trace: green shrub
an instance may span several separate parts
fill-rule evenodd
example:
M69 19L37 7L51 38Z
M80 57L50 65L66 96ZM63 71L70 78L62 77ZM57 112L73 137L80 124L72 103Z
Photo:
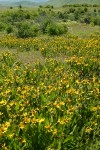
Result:
M98 16L94 18L92 18L92 22L95 26L96 25L100 26L100 20Z
M68 13L67 12L61 13L63 12L58 12L58 14L57 14L59 18L64 20L67 19L68 19Z
M6 31L8 34L13 32L13 27L12 26L8 26L6 29Z
M46 30L47 26L53 23L53 21L52 20L47 18L48 19L46 19L42 22L41 29L43 33L44 33L48 32Z
M27 13L25 17L26 19L30 19L31 17L29 13Z
M36 24L32 26L31 29L32 32L34 36L37 36L39 32L39 29L38 24L37 26Z
M21 38L25 38L32 37L36 36L39 30L38 27L38 26L30 24L32 23L25 22L24 23L20 23L18 27L18 29L17 36Z
M2 22L0 22L0 31L4 31L6 27L6 24Z
M78 19L79 21L80 15L78 11L75 11L74 14L74 18L77 22Z
M24 11L20 9L17 11L15 11L8 15L8 21L10 22L14 22L12 23L16 22L20 22L27 19L29 19L33 16L27 11Z
M87 12L88 10L88 8L86 6L84 9L84 12Z
M10 9L13 9L12 5L11 7L10 5Z
M75 9L74 8L70 8L68 12L69 13L74 13L75 11Z
M48 24L46 30L47 34L52 35L60 35L65 33L66 31L67 33L67 27L61 24L60 24L50 23L52 24Z
M57 29L55 24L51 23L47 25L46 29L46 33L49 35L58 35L58 29Z
M22 5L17 6L20 8L18 9L22 9Z
M84 23L89 24L90 24L90 21L91 23L90 17L85 17L84 19Z
M74 13L70 13L68 19L72 21L74 21L75 20Z
M96 9L94 9L94 12L96 12Z
M63 24L58 24L57 26L59 33L59 35L62 34L66 33L68 30L67 26Z

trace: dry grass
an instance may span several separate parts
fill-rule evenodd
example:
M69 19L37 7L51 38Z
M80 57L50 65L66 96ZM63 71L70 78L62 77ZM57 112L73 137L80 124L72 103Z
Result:
M91 35L92 34L99 32L100 34L100 27L98 26L94 26L90 24L90 25L78 23L74 21L71 21L67 22L67 23L69 31L69 33L74 34L72 35L76 35L82 37L86 37Z

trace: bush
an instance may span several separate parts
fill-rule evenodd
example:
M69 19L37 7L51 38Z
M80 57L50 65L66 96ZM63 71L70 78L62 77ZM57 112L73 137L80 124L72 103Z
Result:
M31 17L30 13L26 11L26 12L20 9L20 10L12 12L14 13L9 14L8 19L10 20L7 20L14 23L15 22L20 22L27 19L30 19Z
M58 31L55 24L53 24L51 23L47 25L46 29L46 33L50 35L58 35Z
M75 9L74 8L70 8L68 12L69 13L74 13L75 11Z
M91 20L90 22L90 17L85 17L84 19L84 23L89 24L90 24Z
M94 12L96 12L96 9L94 9Z
M31 31L32 31L34 36L37 36L39 31L39 29L38 25L34 25L31 27Z
M6 31L8 34L13 32L13 27L12 26L8 26L6 29Z
M11 7L10 5L10 9L13 9L12 5Z
M47 32L46 29L48 25L53 24L53 21L52 20L47 18L48 19L46 19L42 22L41 29L43 33L46 33Z
M0 31L4 31L6 27L6 24L2 22L0 22Z
M88 10L88 8L86 6L84 9L84 12L87 12Z
M66 33L68 30L67 26L63 24L61 24L57 25L57 26L59 33L59 35L62 34Z
M17 36L21 38L25 38L32 37L36 36L39 30L37 26L35 25L30 24L32 23L25 22L24 23L20 23L18 27L18 31Z
M92 21L94 25L96 25L100 26L100 21L99 17L94 17L96 18L92 18Z
M17 6L20 8L18 9L22 9L22 5Z
M74 21L75 20L74 13L72 14L73 13L69 14L69 18L68 16L69 20Z
M80 15L78 11L75 11L74 14L74 18L77 22L78 19L79 21Z
M46 29L46 33L50 35L60 35L65 33L66 31L67 33L67 27L61 24L60 24L50 23L52 24L48 24Z
M63 20L68 19L68 15L67 12L61 13L63 12L58 12L58 14L57 14L60 19L65 19Z

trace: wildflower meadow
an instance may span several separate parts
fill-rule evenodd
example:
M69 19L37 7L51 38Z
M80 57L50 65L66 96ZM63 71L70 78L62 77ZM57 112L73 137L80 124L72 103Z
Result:
M3 150L99 150L100 146L100 79L100 37L96 35L91 36L86 38L80 38L76 36L61 36L38 38L33 38L23 39L7 35L0 39L0 46L6 48L10 49L0 55L0 149ZM30 64L25 65L17 60L17 54L11 53L10 48L17 49L18 54L21 51L40 51L44 59L44 64L38 63L33 66ZM58 57L66 58L65 60L59 61L55 58Z

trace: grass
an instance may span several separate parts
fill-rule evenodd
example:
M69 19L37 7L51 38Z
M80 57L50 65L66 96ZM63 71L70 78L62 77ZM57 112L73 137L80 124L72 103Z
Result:
M16 61L16 55L8 51L4 53L0 56L0 87L1 93L0 97L1 99L0 103L1 127L0 131L1 135L0 143L1 147L1 150L7 149L10 150L14 149L15 150L19 149L24 150L28 149L39 150L52 150L52 149L56 150L66 149L70 150L79 149L79 150L92 149L98 150L100 146L99 140L100 138L100 128L99 119L100 115L99 96L99 78L100 66L99 49L100 45L98 36L93 36L86 38L80 38L73 36L63 36L59 37L50 37L47 44L47 39L41 39L38 51L34 51L37 60L37 56L42 57L44 56L46 59L44 64L39 63L34 65L33 67L26 63L30 58L35 59L31 56L32 52L26 52L24 48L22 52L17 52L21 56L20 60L24 58L26 62L25 62L24 66L18 59ZM57 56L59 57L64 56L67 58L65 61L56 61ZM14 42L9 38L8 42L7 40L9 46L14 46ZM19 43L17 43L23 46L23 40L19 38ZM33 39L30 44L36 44ZM3 39L2 41L3 45L4 43ZM14 39L16 44L16 39ZM30 40L28 38L28 43Z
M52 0L46 3L49 4L56 6L60 6L68 4L73 4L71 5L76 4L91 4L89 5L94 4L100 5L100 2L97 0L71 0L73 1L65 0L60 1L62 0Z
M71 21L67 22L67 23L69 31L70 34L75 35L81 37L87 37L91 35L92 34L99 33L100 31L100 27L98 26L94 26L90 24L90 25L85 24L81 23L78 23L74 21Z
M27 52L27 51L20 52L20 50L18 53L16 49L10 49L9 48L10 52L14 53L16 55L17 61L19 61L24 64L27 65L27 64L31 64L32 66L37 63L40 62L42 64L44 64L44 58L40 52L32 51ZM7 48L3 49L4 48L0 48L0 55L3 55L1 54L5 52L9 49Z
M0 149L3 150L99 150L100 146L100 122L99 124L100 116L100 98L99 100L100 90L99 92L100 84L99 78L100 70L100 40L99 31L100 27L96 26L89 25L77 23L72 21L65 22L69 29L69 33L59 36L54 36L42 35L37 37L24 39L18 38L12 34L0 33L0 103Z
M95 26L84 24L78 23L74 21L69 21L66 23L64 24L67 24L68 28L68 33L69 35L73 35L77 36L81 38L88 38L90 35L95 34L99 34L100 28L99 26ZM33 65L38 62L42 63L43 65L45 61L45 60L41 53L42 52L32 50L30 51L31 50L27 51L22 51L22 52L16 47L15 49L9 48L5 48L1 47L0 49L0 53L4 52L9 49L12 52L16 54L18 61L19 59L22 63L26 64L31 63L29 64ZM64 62L64 60L69 56L61 55L60 56L56 56L55 59L59 61ZM43 35L35 39L39 39L41 41L42 39L46 39L51 38L45 35ZM4 37L5 34L3 32L1 35L1 38Z

